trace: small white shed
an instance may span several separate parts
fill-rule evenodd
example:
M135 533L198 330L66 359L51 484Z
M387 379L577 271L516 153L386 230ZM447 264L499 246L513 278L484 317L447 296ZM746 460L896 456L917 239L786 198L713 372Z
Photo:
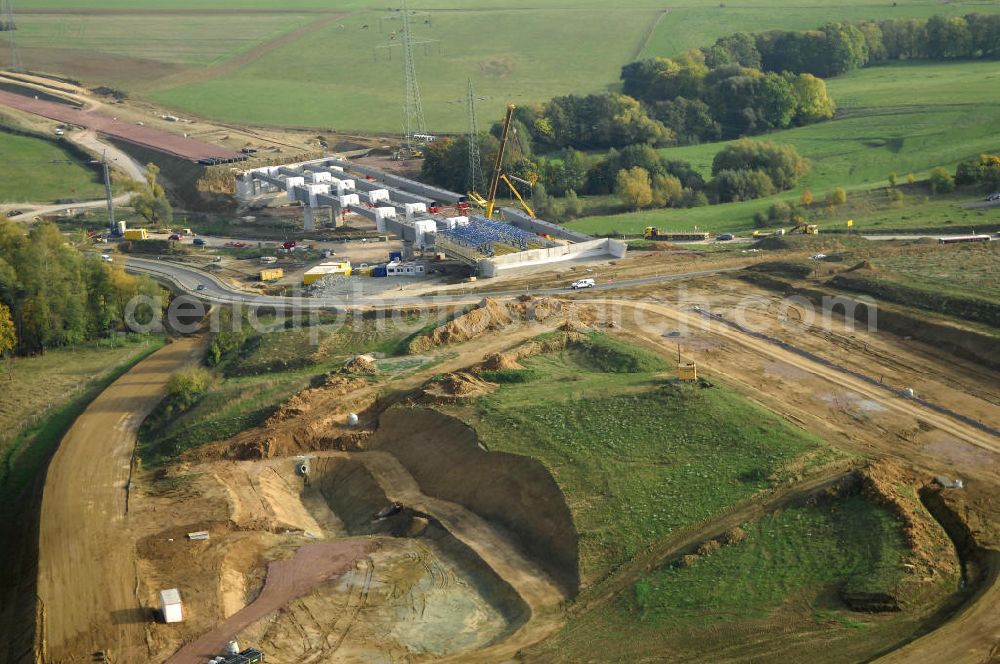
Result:
M184 618L183 606L180 597L179 590L175 588L173 589L162 590L160 594L162 615L165 623L175 623L182 622Z

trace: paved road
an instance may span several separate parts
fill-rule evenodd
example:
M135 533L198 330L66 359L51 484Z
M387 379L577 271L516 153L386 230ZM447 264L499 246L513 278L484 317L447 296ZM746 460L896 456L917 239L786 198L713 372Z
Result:
M564 295L572 291L566 288L551 288L528 290L497 291L485 292L481 291L449 295L392 297L388 296L362 296L343 299L270 296L254 294L232 288L213 275L195 268L163 260L155 260L129 257L126 270L132 273L145 274L192 295L205 302L216 304L240 304L249 306L344 311L403 306L425 306L430 307L442 304L456 304L479 301L484 297L513 297L527 293L533 295ZM737 271L743 269L738 267L673 274L603 283L591 288L589 292L611 290Z
M148 661L144 630L148 614L136 596L137 579L132 538L129 534L127 505L132 456L140 423L163 397L166 382L172 373L197 361L201 337L191 337L169 344L135 366L98 396L67 432L49 466L42 500L39 543L38 592L44 611L44 628L49 662L89 661L90 652L111 649L118 664L143 664Z

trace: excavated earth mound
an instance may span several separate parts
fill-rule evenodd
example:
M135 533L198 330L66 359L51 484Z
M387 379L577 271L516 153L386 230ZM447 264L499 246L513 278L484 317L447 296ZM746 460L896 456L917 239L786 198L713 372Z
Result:
M423 394L432 400L446 402L476 398L490 393L495 390L496 386L472 374L464 372L448 373L439 379L428 383L423 389Z
M590 306L580 306L573 303L551 298L533 298L529 296L523 296L517 300L510 302L501 302L491 298L484 299L472 310L412 341L408 347L411 354L424 352L431 348L468 341L508 327L516 323L543 322L557 317L572 318L586 324L593 321L595 315Z
M344 373L352 374L375 375L378 371L374 357L370 355L359 355L345 362L344 369Z
M260 426L241 433L230 439L210 444L190 453L195 458L203 460L230 459L267 459L323 450L354 450L359 448L361 442L371 435L371 429L365 426L347 427L346 422L349 413L363 413L375 403L377 395L368 381L363 379L333 375L321 386L305 390L291 398Z

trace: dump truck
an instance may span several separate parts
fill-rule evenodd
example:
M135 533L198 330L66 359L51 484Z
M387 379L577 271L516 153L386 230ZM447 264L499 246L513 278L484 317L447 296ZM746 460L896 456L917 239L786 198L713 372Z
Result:
M139 229L126 229L124 232L124 240L144 240L148 239L148 234L147 229L141 228Z

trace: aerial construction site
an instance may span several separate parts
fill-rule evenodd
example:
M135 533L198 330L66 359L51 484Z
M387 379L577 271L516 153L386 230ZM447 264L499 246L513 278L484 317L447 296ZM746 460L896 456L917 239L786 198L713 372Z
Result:
M726 5L652 10L646 7L374 8L334 10L297 0L289 8L159 7L151 0L131 9L92 0L85 10L53 2L21 12L0 0L0 145L11 156L0 158L0 391L0 664L294 664L397 662L991 663L1000 661L1000 200L992 98L964 100L954 140L896 137L902 120L880 125L923 79L897 87L902 68L932 67L930 90L997 53L981 36L1000 23L976 14L832 24L805 32L772 9L736 8L773 32L730 34ZM466 64L443 35L481 31L485 19L500 38L536 45L531 21L580 34L537 61L553 70L536 90L517 52L498 51L486 33ZM594 34L626 45L609 79L587 60L600 87L581 97L562 85ZM851 69L822 68L799 52L868 54ZM402 131L386 131L379 100L397 100L402 90ZM687 32L717 40L679 54L663 49ZM903 20L922 35L901 55L893 38ZM142 41L159 45L140 60L121 51ZM888 178L864 159L899 159ZM422 98L416 77L425 63L433 93ZM498 117L480 132L477 102ZM948 28L947 49L922 54ZM825 6L795 9L830 22ZM457 84L452 59L473 70ZM830 102L821 73L843 100ZM948 168L918 160L929 151Z

